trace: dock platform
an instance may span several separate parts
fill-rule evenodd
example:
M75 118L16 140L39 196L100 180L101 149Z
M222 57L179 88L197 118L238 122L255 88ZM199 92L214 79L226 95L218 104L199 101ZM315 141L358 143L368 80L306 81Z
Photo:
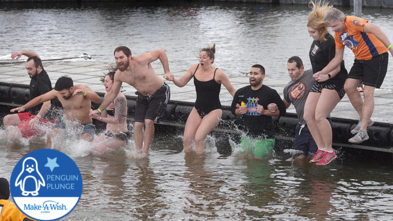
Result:
M372 118L375 122L374 126L369 127L369 140L360 145L351 144L346 141L351 136L350 131L357 123L358 117L347 96L341 100L331 114L333 125L333 138L334 146L338 146L392 153L393 131L392 132L393 120L391 110L393 106L393 92L389 90L376 89L375 94L375 108ZM74 84L83 84L89 87L103 97L105 89L100 79L114 63L89 60L84 61L80 59L68 60L47 60L43 59L43 65L49 76L53 85L59 77L66 75L70 77L74 80ZM18 61L9 60L0 62L0 72L2 75L0 82L0 106L20 106L28 101L28 87L30 80L25 69L25 60ZM188 115L191 110L196 99L196 93L192 80L187 85L182 88L177 87L171 82L167 82L171 89L171 99L167 108L167 112L166 116L160 124L165 124L175 126L183 126ZM238 117L233 116L230 112L229 108L233 98L223 86L219 97L223 106L223 120L215 131L230 133L235 133L232 127L236 125L238 121ZM279 119L276 119L277 123L277 138L290 141L293 140L295 127L297 123L296 112L292 105L287 109L287 114ZM129 120L133 121L133 108L135 108L136 90L128 84L123 83L122 93L127 96L129 109ZM281 97L283 97L283 89L290 79L284 80L273 79L267 75L264 81L264 84L277 90ZM243 87L249 84L248 76L229 76L230 81L236 89ZM171 72L177 77L182 76L186 71L188 67L171 67ZM158 62L151 64L159 76L163 76L164 74L161 64Z

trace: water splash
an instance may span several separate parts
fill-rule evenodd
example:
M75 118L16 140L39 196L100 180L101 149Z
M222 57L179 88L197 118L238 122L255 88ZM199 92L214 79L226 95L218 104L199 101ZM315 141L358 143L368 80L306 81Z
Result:
M93 145L88 141L81 139L81 135L83 132L83 126L79 122L64 120L63 121L66 125L65 129L60 129L60 132L52 138L52 144L50 148L55 149L67 154L71 157L84 157L90 154L93 149ZM53 133L54 131L53 129L47 133Z

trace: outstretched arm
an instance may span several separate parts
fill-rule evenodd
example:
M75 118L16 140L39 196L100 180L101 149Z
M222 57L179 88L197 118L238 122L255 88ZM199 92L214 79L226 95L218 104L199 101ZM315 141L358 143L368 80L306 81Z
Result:
M155 50L150 52L137 56L139 60L142 64L148 64L153 62L159 59L162 64L164 70L164 74L170 73L169 64L167 56L164 50Z
M364 32L371 33L375 35L387 48L391 45L391 43L386 35L379 27L369 23L365 23L363 27ZM389 50L392 56L393 56L393 47L390 47Z
M11 58L14 59L18 59L23 55L27 56L28 57L32 57L36 56L36 57L40 58L39 55L34 52L30 51L14 51L13 53L12 51Z
M36 106L47 101L49 101L57 97L56 96L57 91L53 90L50 91L44 94L33 99L24 105L20 107L12 109L11 112L16 112L14 111L21 112L25 111L25 110Z
M192 65L187 71L181 78L175 78L173 74L172 73L168 73L164 75L164 77L165 79L173 82L176 86L181 87L185 86L191 79L193 75L194 71L195 73L196 67L198 65Z

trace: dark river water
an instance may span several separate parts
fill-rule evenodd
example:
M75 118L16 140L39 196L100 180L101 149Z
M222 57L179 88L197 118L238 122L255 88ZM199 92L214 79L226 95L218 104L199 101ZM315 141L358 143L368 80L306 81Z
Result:
M89 145L80 141L70 141L58 148L71 156L81 170L84 185L82 197L74 211L62 220L309 220L390 220L393 214L393 186L392 159L390 154L377 154L369 152L358 152L337 148L338 159L328 166L319 167L303 162L292 161L292 152L275 153L263 160L251 159L238 153L238 146L231 141L232 154L219 154L215 144L216 137L209 137L206 142L207 152L206 157L183 157L181 132L167 133L158 131L154 139L149 157L142 160L129 159L135 150L132 144L117 153L98 158L89 155ZM223 4L167 6L121 7L43 8L31 9L0 7L0 60L7 60L13 50L31 50L37 52L44 59L74 57L85 52L91 54L96 61L113 62L113 49L120 45L129 46L135 55L156 49L165 49L168 55L171 69L182 70L197 62L199 48L216 43L217 50L215 64L230 76L249 71L249 67L257 62L264 65L270 78L287 79L286 62L290 56L297 55L303 58L306 66L310 66L308 53L312 40L308 35L306 27L307 16L310 10L307 6L284 6L276 7L258 4ZM0 177L9 178L14 167L21 157L30 151L44 147L45 139L19 145L8 144L2 127L0 133ZM393 42L393 10L365 8L363 17L382 28ZM389 90L393 85L392 70L393 64L390 58L389 72L382 87ZM353 54L347 49L345 55L347 69L352 64ZM342 9L347 13L352 9Z

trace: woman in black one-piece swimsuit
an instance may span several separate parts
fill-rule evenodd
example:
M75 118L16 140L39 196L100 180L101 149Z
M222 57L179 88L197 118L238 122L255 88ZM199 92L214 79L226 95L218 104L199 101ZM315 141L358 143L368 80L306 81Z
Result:
M195 141L195 152L198 154L204 154L205 150L204 141L206 137L218 124L221 118L222 114L221 104L219 98L221 85L222 83L233 97L236 91L225 74L219 69L212 66L214 61L215 45L212 47L205 48L200 51L199 64L195 64L190 67L184 76L180 78L176 78L171 74L164 75L164 78L170 81L173 81L176 86L181 87L185 86L194 77L194 84L196 89L197 97L194 108L192 110L187 120L184 133L183 141L185 154L192 152L192 142Z

